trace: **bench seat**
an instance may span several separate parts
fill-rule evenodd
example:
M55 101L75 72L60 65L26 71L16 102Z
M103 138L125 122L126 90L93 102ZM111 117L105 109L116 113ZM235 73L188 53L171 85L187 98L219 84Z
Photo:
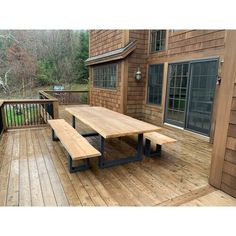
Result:
M97 157L101 155L101 153L96 149L82 136L69 124L63 119L52 119L54 120L49 120L48 122L52 129L52 132L53 140L55 140L55 134L65 148L69 154L69 168L70 172L76 172L74 171L84 170L89 168L89 159L87 158ZM72 167L72 159L73 161L82 160L86 160L87 164L82 166Z
M164 144L172 143L178 141L165 135L161 134L157 132L147 132L149 133L144 133L145 143L145 147L144 151L146 156L160 156L161 154L161 146ZM152 141L155 145L156 143L156 149L155 151L151 151L151 143Z

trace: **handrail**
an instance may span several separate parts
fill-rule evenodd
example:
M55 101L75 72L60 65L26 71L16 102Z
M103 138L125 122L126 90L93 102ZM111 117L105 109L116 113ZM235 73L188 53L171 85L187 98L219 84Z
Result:
M39 91L39 94L40 98L47 99L57 99L61 105L65 105L74 104L72 105L78 104L76 105L83 104L88 104L89 102L89 91L87 90L46 90L44 91Z
M2 133L8 129L12 129L29 127L44 126L46 125L49 119L57 119L59 116L59 104L87 104L89 98L87 90L63 90L59 91L49 90L39 91L39 99L22 99L4 100L0 100L0 137Z

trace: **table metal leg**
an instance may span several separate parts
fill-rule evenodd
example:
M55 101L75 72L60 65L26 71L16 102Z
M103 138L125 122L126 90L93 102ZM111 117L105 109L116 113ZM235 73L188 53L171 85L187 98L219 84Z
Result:
M143 134L138 134L137 152L136 153L134 156L130 156L119 159L109 160L105 160L104 155L104 148L105 144L104 139L101 135L99 138L99 143L101 155L99 158L99 166L100 168L104 168L118 165L123 164L129 163L131 162L138 161L142 160L143 146Z

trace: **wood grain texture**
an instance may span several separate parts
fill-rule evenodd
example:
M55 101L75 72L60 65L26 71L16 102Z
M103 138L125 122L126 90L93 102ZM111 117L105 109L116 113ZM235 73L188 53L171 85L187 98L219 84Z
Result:
M157 131L161 128L150 124L133 118L113 111L107 109L102 107L74 107L72 108L66 108L66 111L73 115L78 119L92 128L105 138L110 138L126 136L136 134L152 131Z
M51 128L44 128L21 130L13 130L5 133L0 141L0 205L18 205L14 196L18 195L21 203L28 202L29 185L30 187L30 198L32 206L122 206L148 206L163 205L170 206L174 205L209 206L232 206L236 204L236 199L209 186L208 181L209 169L212 145L205 140L186 132L169 127L163 129L158 132L178 140L163 147L161 158L149 158L144 156L142 161L105 169L98 168L96 159L91 159L91 169L82 173L69 173L67 165L67 152L60 142L52 142L51 137ZM135 153L136 142L130 139L106 139L105 156L109 159ZM78 132L85 132L92 130L81 122L77 120L76 128ZM59 116L71 123L71 116L61 106ZM90 144L97 148L99 144L97 137L88 137L87 139ZM21 172L26 169L25 165L21 165L21 160L25 160L26 154L28 163L28 175ZM233 195L236 191L229 187L226 183L222 183L222 189L227 190ZM17 175L23 182L17 187L13 180ZM11 169L17 159L20 163L18 168L14 169L14 176Z
M49 120L48 122L49 124L55 132L57 136L70 155L73 160L79 160L87 158L96 157L101 155L101 153L88 143L88 141L82 136L70 125L63 119L57 119L53 120Z
M153 143L161 145L169 143L175 142L178 140L169 137L165 135L161 134L157 132L152 132L148 133L145 133L144 136L146 138L153 142Z
M236 53L235 55L236 47L235 43L236 39L236 31L229 30L227 32L225 54L224 60L224 64L222 68L222 76L224 79L221 84L221 88L219 92L219 101L218 105L221 109L217 114L216 122L216 126L214 139L214 143L212 156L210 178L210 183L219 189L221 185L222 173L224 162L225 151L227 139L227 135L229 123L231 108L234 86L234 84L236 73L235 63L236 59Z

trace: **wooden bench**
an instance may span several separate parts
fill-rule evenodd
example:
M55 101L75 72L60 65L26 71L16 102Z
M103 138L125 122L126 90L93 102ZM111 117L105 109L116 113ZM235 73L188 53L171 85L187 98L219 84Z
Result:
M151 156L149 157L156 156L160 156L161 154L161 148L163 144L172 143L178 141L174 139L159 133L155 132L150 132L148 133L144 133L145 143L144 154L147 156ZM151 150L151 143L152 141L155 145L156 143L156 150L154 151Z
M89 158L93 157L97 157L101 155L101 153L97 150L82 136L69 124L63 119L54 119L52 120L48 120L48 122L52 129L52 137L53 141L60 140L63 145L68 152L69 153L68 158L68 163L70 173L78 171L90 169ZM82 159L85 163L82 165L80 164L76 166L73 166L73 161L78 161ZM56 133L56 138L55 136Z

